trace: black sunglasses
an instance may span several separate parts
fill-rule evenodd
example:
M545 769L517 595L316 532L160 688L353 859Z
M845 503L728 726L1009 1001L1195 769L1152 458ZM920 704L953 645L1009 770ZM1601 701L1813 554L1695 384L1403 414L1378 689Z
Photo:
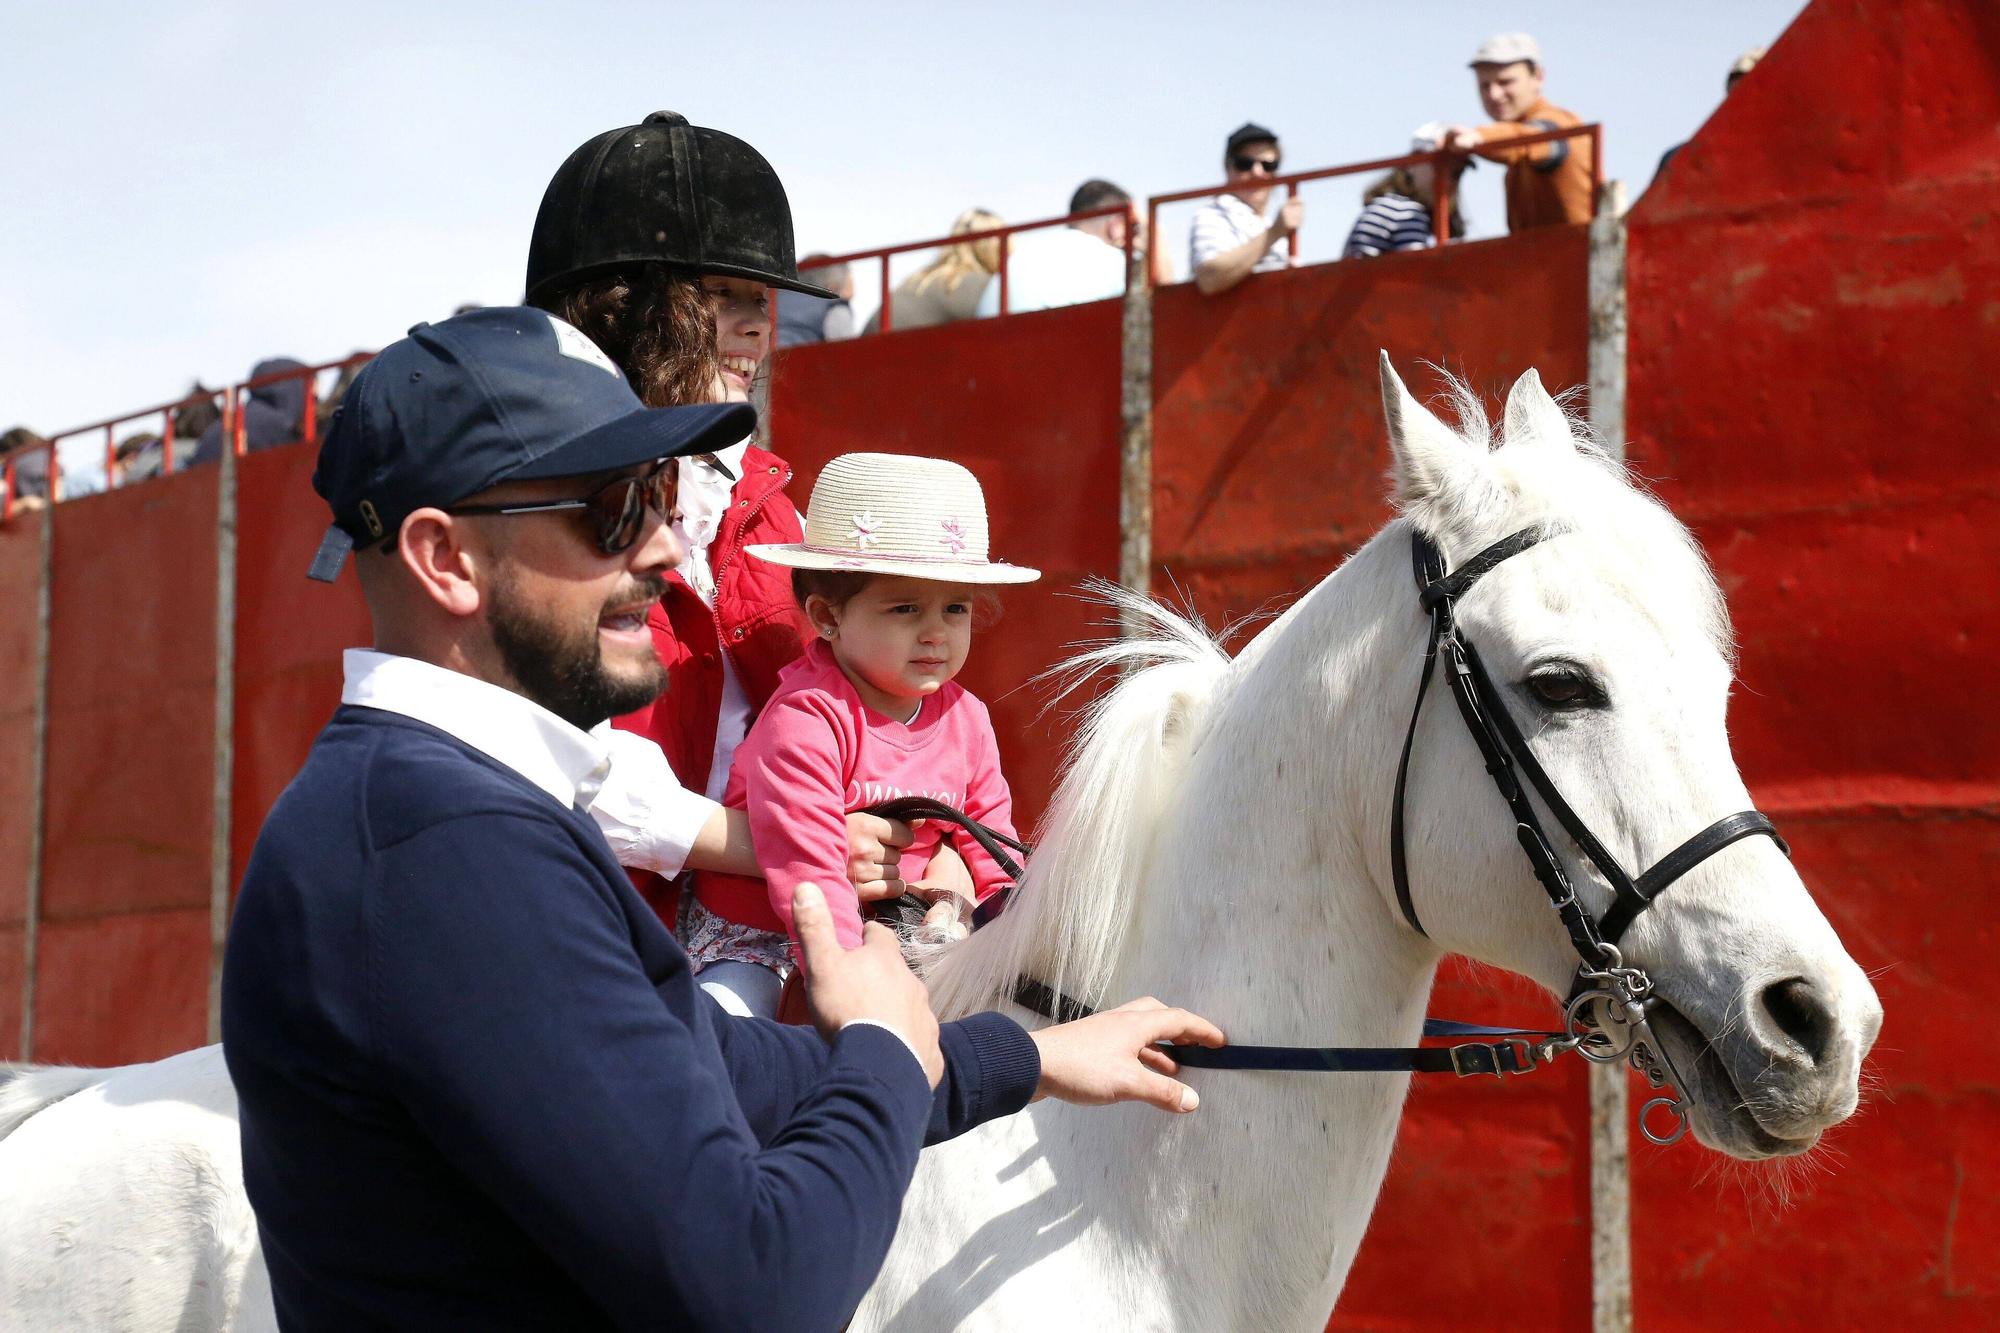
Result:
M1231 164L1235 170L1241 173L1250 173L1260 167L1264 168L1267 174L1276 175L1280 170L1282 159L1278 157L1267 159L1240 155L1231 157Z
M670 521L677 501L678 471L675 459L667 459L645 474L615 478L583 498L508 505L461 505L444 510L451 515L513 515L584 509L595 531L596 544L605 554L618 554L630 548L643 529L647 511L658 514L663 521Z

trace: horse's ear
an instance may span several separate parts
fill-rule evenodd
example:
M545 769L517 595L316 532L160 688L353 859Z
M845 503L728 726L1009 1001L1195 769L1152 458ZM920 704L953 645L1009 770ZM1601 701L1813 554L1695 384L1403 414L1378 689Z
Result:
M1393 460L1392 477L1397 507L1406 509L1439 498L1451 490L1453 481L1479 465L1479 458L1460 436L1414 399L1394 369L1386 351L1382 351L1379 364L1383 405Z
M1534 443L1575 447L1575 439L1569 419L1544 387L1536 370L1531 367L1519 377L1510 389L1504 413L1504 438L1507 444Z

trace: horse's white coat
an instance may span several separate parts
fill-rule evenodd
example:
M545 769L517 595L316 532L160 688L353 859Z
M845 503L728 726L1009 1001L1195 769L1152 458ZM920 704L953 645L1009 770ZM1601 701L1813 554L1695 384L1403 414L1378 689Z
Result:
M243 1191L235 1099L219 1046L209 1046L154 1063L106 1071L45 1067L13 1076L0 1065L0 1327L32 1329L177 1330L235 1329L250 1333L277 1328L252 1213Z
M1455 433L1414 402L1383 363L1399 504L1406 514L1229 661L1194 628L1156 611L1153 641L1105 649L1106 660L1154 657L1095 709L1052 808L1024 894L998 923L939 960L929 980L941 1013L994 1006L1024 972L1095 1003L1152 993L1210 1016L1241 1041L1393 1046L1415 1042L1436 961L1453 950L1563 989L1575 962L1447 696L1434 692L1420 724L1408 794L1411 874L1430 942L1403 926L1393 903L1386 837L1391 784L1423 649L1405 522L1421 524L1455 561L1528 522L1558 523L1565 531L1486 577L1460 615L1503 689L1555 657L1584 665L1604 684L1610 708L1554 715L1512 696L1543 763L1599 837L1636 872L1721 814L1750 806L1729 754L1722 720L1729 678L1727 624L1712 580L1683 529L1584 443L1530 372L1510 395L1502 447L1490 453L1483 419ZM1187 1072L1203 1103L1192 1116L1043 1104L923 1155L892 1256L854 1323L859 1328L1283 1329L1321 1326L1353 1260L1389 1158L1407 1077ZM0 1176L14 1201L0 1214L0 1295L8 1310L105 1311L109 1327L262 1327L270 1307L241 1190L227 1078L213 1049L108 1075L0 1138ZM1733 846L1692 873L1631 929L1626 944L1685 1022L1698 1136L1741 1157L1798 1151L1853 1109L1859 1065L1881 1019L1874 995L1774 845L1757 838ZM1564 848L1572 875L1600 913L1609 891ZM1778 1015L1759 998L1788 980L1807 998Z

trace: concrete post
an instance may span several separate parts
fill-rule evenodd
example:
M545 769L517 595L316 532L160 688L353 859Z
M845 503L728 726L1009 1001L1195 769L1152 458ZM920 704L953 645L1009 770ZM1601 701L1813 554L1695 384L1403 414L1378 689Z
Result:
M1629 1090L1626 1066L1591 1064L1589 1074L1591 1121L1591 1218L1594 1333L1630 1333L1632 1326L1632 1281L1630 1257ZM1627 330L1626 285L1626 234L1622 183L1613 180L1604 185L1590 235L1589 270L1589 421L1600 442L1618 458L1624 458Z
M19 1060L33 1060L40 918L47 803L46 781L52 602L53 534L54 517L52 506L44 506L36 517L39 524L39 567L35 610L36 622L34 698L32 721L28 859L23 930L22 997ZM56 474L54 451L50 453L50 477Z
M211 940L207 1012L207 1039L211 1044L220 1040L220 984L230 905L231 820L233 804L233 747L234 667L238 534L238 493L239 459L228 443L232 435L226 430L218 475L214 714L212 784L212 828L210 882Z
M1151 414L1153 327L1150 236L1144 245L1132 245L1128 251L1127 287L1123 307L1121 359L1121 462L1119 582L1123 587L1142 594L1150 592L1152 505L1152 418ZM1128 622L1123 632L1133 634L1138 627Z

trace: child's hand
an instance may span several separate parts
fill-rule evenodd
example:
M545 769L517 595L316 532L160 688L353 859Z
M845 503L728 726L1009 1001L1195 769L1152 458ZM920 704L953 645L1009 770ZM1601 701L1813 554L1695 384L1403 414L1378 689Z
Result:
M956 942L969 937L974 904L972 899L949 888L939 886L928 881L919 881L908 886L913 894L932 903L923 920L923 926L941 942Z
M857 811L846 815L850 857L847 872L861 902L868 902L896 898L907 890L899 869L900 851L914 840L910 827L904 823Z

